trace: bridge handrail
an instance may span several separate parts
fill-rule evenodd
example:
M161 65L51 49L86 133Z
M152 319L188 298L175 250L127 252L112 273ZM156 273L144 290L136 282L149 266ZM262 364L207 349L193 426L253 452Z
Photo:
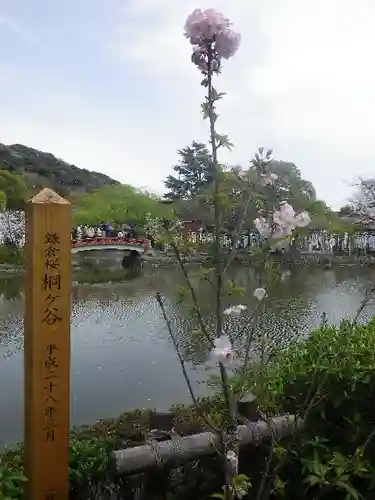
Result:
M72 240L72 246L74 247L92 245L114 245L125 244L137 246L148 247L149 243L147 239L142 238L142 239L129 238L109 237L94 237L92 238L85 238L78 240Z

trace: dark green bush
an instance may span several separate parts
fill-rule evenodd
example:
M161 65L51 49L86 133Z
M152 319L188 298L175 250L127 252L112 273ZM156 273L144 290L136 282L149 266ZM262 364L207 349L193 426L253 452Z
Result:
M116 488L116 480L112 455L113 445L110 441L101 439L85 439L79 440L74 438L70 441L69 458L69 470L70 496L72 499L111 498L112 489ZM28 480L24 477L23 466L23 449L21 444L14 449L5 452L0 463L0 500L19 500L23 499L24 484Z
M22 250L18 249L11 245L6 245L2 244L4 245L0 245L0 264L19 265L24 265L24 256Z
M329 327L317 329L307 338L276 353L264 373L249 373L247 385L258 393L261 406L270 412L300 414L306 418L306 429L301 437L296 441L279 477L287 484L286 495L288 499L312 499L317 498L344 499L375 498L375 441L373 437L375 426L375 318L367 324L356 326L344 321L339 328ZM286 450L279 448L278 453L282 455Z
M199 491L202 499L221 487L221 480L217 473L217 462L210 458L184 465L180 470L159 470L155 472L124 478L118 477L115 472L112 450L145 444L146 435L149 430L149 411L138 410L121 415L116 419L108 419L72 430L69 453L70 500L108 500L137 498L137 491L141 486L145 498L152 495L154 489L158 486L164 488L165 484L170 493L169 499L188 499ZM23 490L25 479L23 475L23 446L19 445L4 452L0 459L0 500L23 500ZM184 435L201 431L202 427L199 416L193 408L175 406L175 426L180 435ZM204 407L208 410L208 399Z

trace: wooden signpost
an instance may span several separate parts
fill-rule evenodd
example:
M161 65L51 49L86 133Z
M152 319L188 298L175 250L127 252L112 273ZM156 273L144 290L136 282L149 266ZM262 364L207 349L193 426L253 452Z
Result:
M25 344L25 452L26 497L29 500L68 500L69 489L68 478L68 456L70 409L70 327L71 273L71 203L49 189L44 189L27 203L26 218L26 280L24 340Z

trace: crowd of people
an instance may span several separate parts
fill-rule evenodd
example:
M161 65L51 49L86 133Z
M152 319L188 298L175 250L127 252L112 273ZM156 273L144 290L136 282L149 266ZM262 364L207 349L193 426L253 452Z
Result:
M124 225L112 225L103 221L100 225L78 225L72 229L72 239L73 241L85 239L90 238L102 238L106 237L121 238L126 238L130 239L136 237L136 229L134 225L122 224Z
M375 253L375 234L370 232L359 233L349 236L348 233L340 234L333 234L326 231L316 231L293 240L292 245L296 250L312 252L315 251L324 251L342 254L361 253ZM146 234L151 241L151 247L154 238L141 228L129 224L115 225L103 222L99 225L79 225L72 229L72 240L76 241L88 238L101 238L106 237L131 239ZM257 231L244 231L236 243L230 235L222 235L222 245L227 248L235 245L238 251L244 250L250 247L258 247L263 240ZM193 242L210 243L214 240L214 235L201 229L197 231L188 231L188 238Z
M291 243L291 247L298 251L313 252L330 252L342 255L361 254L375 254L375 233L369 232L356 233L351 235L347 233L341 234L336 234L325 231L312 231L307 234L298 236L292 239ZM235 245L238 251L244 250L250 248L259 247L262 243L263 239L257 231L243 231L235 243L230 235L222 235L221 240L222 246L226 248L231 247ZM214 240L214 235L203 231L189 232L189 239L195 243L212 243Z
M297 250L310 252L319 251L331 252L339 254L356 254L360 255L375 254L375 231L365 231L352 234L334 234L327 231L310 231L294 239L292 246ZM89 238L101 238L105 237L133 239L142 237L149 239L151 247L158 248L156 235L150 224L146 227L126 223L120 224L112 224L103 220L99 225L78 225L72 229L71 235L73 242ZM23 213L12 213L8 215L4 214L0 218L0 244L10 244L23 247L25 242L25 222ZM238 251L245 250L250 247L259 246L263 241L258 231L243 231L236 243L231 235L222 235L222 247L230 247L235 246ZM214 236L210 230L195 225L193 228L181 222L181 235L188 233L188 237L191 241L208 245L214 241ZM165 245L160 245L163 249L167 249Z

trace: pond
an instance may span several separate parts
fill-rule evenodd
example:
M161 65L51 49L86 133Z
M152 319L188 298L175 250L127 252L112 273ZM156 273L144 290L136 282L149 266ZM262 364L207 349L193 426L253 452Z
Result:
M177 268L166 267L143 271L142 276L126 283L102 286L74 286L73 291L71 341L72 364L71 369L71 421L74 425L92 423L101 418L116 416L123 411L138 407L165 409L176 403L189 403L190 399L181 373L179 364L155 297L155 291L163 293L167 311L198 395L207 394L207 387L202 381L207 379L207 344L194 333L191 309L175 300L175 286L182 282ZM277 284L268 299L260 330L267 333L270 343L291 340L307 333L320 322L322 313L326 312L329 322L338 323L342 317L350 318L354 315L368 286L375 281L375 271L350 268L316 269L296 269L288 279ZM22 439L23 429L23 317L24 299L21 279L0 279L0 445ZM199 287L199 294L205 314L213 321L214 296L207 282ZM250 269L241 267L231 270L230 277L253 289ZM247 312L239 318L228 318L228 326L234 332L246 327L249 317ZM375 306L371 303L362 316L364 320L375 313ZM255 301L250 291L248 296L240 300L251 308Z

